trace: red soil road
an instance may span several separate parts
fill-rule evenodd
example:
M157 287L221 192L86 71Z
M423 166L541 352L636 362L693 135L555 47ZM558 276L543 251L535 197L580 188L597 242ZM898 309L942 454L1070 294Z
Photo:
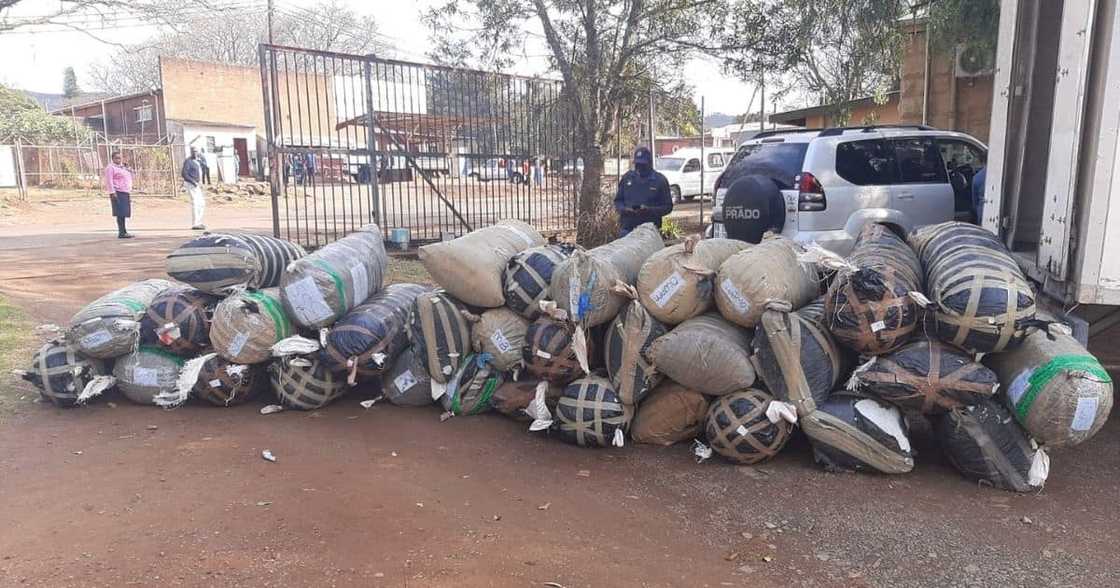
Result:
M225 409L194 405L171 411L135 406L115 397L75 411L24 402L0 429L0 585L52 586L184 585L189 586L544 586L772 586L1045 585L1114 586L1120 584L1115 555L1120 518L1115 506L1120 468L1120 427L1114 422L1084 446L1054 453L1051 477L1045 492L1027 497L979 487L958 477L920 429L913 434L920 454L915 472L907 476L831 475L815 469L806 441L796 438L775 461L755 468L735 467L716 459L697 466L685 446L586 450L524 431L525 425L494 415L438 421L438 409L405 409L379 404L367 411L356 405L365 395L360 389L324 411L261 416L256 405ZM38 204L0 221L0 292L37 320L61 323L85 301L133 279L160 275L164 253L187 236L188 210L183 202L140 201L133 241L117 241L105 214L72 202L47 211ZM213 228L267 228L267 210L229 206L209 219ZM32 389L3 375L0 385L32 395ZM260 458L265 447L279 458L274 464Z

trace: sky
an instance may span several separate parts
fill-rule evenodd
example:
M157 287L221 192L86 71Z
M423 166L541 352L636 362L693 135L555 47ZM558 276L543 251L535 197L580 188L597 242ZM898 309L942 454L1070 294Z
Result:
M90 65L108 58L116 48L104 40L123 44L136 43L157 32L155 28L133 21L125 21L125 26L106 28L94 21L88 21L89 34L52 27L48 30L21 30L0 34L0 55L16 57L0 60L0 83L17 88L45 92L61 92L63 71L68 65L75 68L80 84L83 74ZM424 54L429 45L427 29L420 19L420 13L439 0L343 0L358 12L368 13L374 5L378 9L373 13L379 25L379 31L398 58L413 61L424 61ZM718 64L708 60L697 59L685 66L684 79L695 88L696 102L704 95L707 112L742 113L755 92L754 87L721 73ZM59 0L23 0L8 14L15 17L26 17L52 13L59 6ZM526 52L531 56L520 60L511 72L526 75L548 74L544 59L532 56L545 52L543 47L530 48ZM277 0L278 5L305 7L313 5L314 0ZM241 4L264 4L264 0L231 0ZM768 104L768 112L773 110L773 104Z

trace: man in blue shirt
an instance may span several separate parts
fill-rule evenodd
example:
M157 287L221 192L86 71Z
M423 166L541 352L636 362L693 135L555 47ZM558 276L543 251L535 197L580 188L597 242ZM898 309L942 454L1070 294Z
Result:
M620 217L620 236L625 236L632 230L643 223L652 222L660 229L663 217L671 212L673 207L672 198L668 182L664 175L654 170L652 164L652 154L647 147L639 147L635 152L633 158L633 169L624 174L619 183L614 205Z
M976 220L976 224L983 225L983 220L982 216L983 212L984 197L986 174L986 166L976 172L972 178L971 187L971 193L973 210Z

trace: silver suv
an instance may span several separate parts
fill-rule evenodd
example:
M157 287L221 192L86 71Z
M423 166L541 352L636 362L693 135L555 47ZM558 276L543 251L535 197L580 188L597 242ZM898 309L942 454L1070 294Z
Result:
M764 132L743 143L715 185L715 202L709 236L729 237L757 243L768 229L804 243L815 242L841 255L848 254L863 225L873 221L894 226L903 236L919 226L953 220L974 220L971 192L972 178L986 163L987 147L970 135L920 126L887 125Z

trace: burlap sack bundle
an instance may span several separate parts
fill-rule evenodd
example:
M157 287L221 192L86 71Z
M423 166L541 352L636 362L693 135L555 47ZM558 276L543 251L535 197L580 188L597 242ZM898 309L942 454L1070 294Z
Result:
M392 361L409 345L408 332L408 318L417 298L426 295L430 290L425 286L407 283L399 283L390 285L370 297L362 304L354 308L321 335L325 344L319 355L325 367L337 373L345 373L347 381L353 385L360 381L369 381L382 373Z
M475 352L488 354L494 367L501 371L508 371L521 364L523 356L523 349L526 344L526 337L529 326L529 321L509 308L502 307L490 309L482 313L480 319L472 327L472 344Z
M307 254L300 245L266 235L208 233L189 241L170 253L166 260L166 270L169 276L205 292L217 295L225 295L234 289L247 287L253 289L279 286L281 275L289 263Z
M535 397L540 380L530 378L516 381L510 380L505 381L497 387L492 397L492 402L494 410L506 416L522 422L530 422L534 420L526 410ZM566 386L548 382L545 391L545 404L549 411L554 415L559 398Z
M467 354L471 353L470 340L472 323L468 319L466 308L458 301L442 290L438 290L417 297L409 318L409 327L410 339L414 349L423 357L428 372L433 381L442 384L446 384Z
M270 359L272 345L294 334L296 329L289 320L280 299L280 291L275 288L253 291L244 291L233 294L218 304L212 320L210 336L214 350L225 359L233 363L244 364L264 363Z
M683 242L666 248L651 255L642 266L637 279L636 288L641 302L657 320L668 325L675 325L708 311L714 304L714 282L720 266L731 256L751 246L743 241L719 238L702 240L697 237L691 237Z
M619 283L633 285L636 281L642 265L651 255L664 247L660 232L652 223L646 223L636 228L624 237L588 251L576 251L554 270L551 286L552 294L559 308L565 310L572 319L586 327L591 327L611 321L631 298L618 290L614 287Z
M149 304L162 292L175 286L170 281L159 279L150 279L129 285L104 295L87 305L71 318L65 340L81 354L98 359L111 359L131 352L138 346L140 322Z
M694 438L700 434L704 427L709 405L708 399L702 394L670 380L663 380L637 408L630 430L634 442L666 446Z
M649 353L652 343L667 332L666 327L651 316L647 310L637 301L631 301L610 324L604 337L605 361L612 385L623 403L628 406L636 406L661 380L662 376L656 369Z
M381 290L388 261L381 230L376 224L369 224L343 238L289 264L280 279L280 296L285 309L293 322L303 327L316 329L328 326Z
M984 356L984 362L994 370L1005 387L1004 398L1016 419L1036 441L1048 447L1063 447L1076 445L1090 438L1100 430L1109 416L1113 403L1113 384L1110 376L1096 358L1062 328L1055 326L1048 330L1038 329L1029 334L1019 348Z
M150 303L140 323L140 343L156 345L180 356L191 356L201 353L210 346L209 332L211 321L211 316L218 301L216 297L194 288L170 288L159 295Z
M33 356L30 370L19 372L20 377L38 388L42 397L59 407L72 407L76 405L79 394L94 377L106 375L106 367L102 361L84 356L71 347L58 341L51 341L39 348Z
M750 388L755 382L756 374L750 359L751 332L731 323L715 313L708 313L687 320L653 342L649 350L649 356L656 370L683 385L708 395L722 395Z
M770 237L755 245L731 256L721 265L716 279L715 298L717 309L727 319L742 326L752 328L758 323L767 306L774 303L784 304L794 311L815 299L819 294L820 275L814 263L799 261L798 256L803 250L798 244L784 237Z
M157 405L157 397L163 395L175 395L180 371L184 362L182 358L155 346L142 345L135 351L117 360L114 366L113 374L116 379L117 388L130 400L138 404Z
M534 227L519 220L507 219L490 226L478 229L454 240L426 245L419 248L419 258L435 282L457 299L476 307L493 308L502 306L506 303L503 285L503 273L513 256L530 248L545 245L546 241Z

